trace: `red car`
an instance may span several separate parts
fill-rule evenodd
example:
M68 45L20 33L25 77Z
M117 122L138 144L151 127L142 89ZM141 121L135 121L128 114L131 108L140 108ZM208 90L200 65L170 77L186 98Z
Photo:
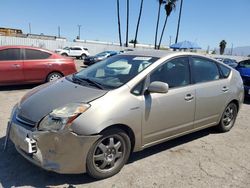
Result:
M0 86L3 85L26 84L31 83L41 83L53 81L62 77L76 72L76 68L74 60L70 58L62 56L53 52L46 50L38 48L25 46L0 46Z

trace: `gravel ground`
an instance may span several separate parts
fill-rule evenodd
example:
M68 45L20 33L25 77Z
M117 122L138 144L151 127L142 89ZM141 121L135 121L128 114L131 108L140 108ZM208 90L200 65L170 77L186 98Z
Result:
M35 166L27 161L17 153L12 143L6 152L2 152L2 146L5 138L6 126L11 109L15 103L17 103L24 94L35 86L31 86L20 86L4 87L0 88L0 171L0 186L5 187L113 187L179 187L243 187L250 188L250 105L250 101L245 101L240 111L234 128L229 133L219 134L210 129L203 130L162 144L149 148L141 152L132 154L129 161L123 168L120 173L108 179L97 181L92 179L85 174L75 175L62 175L45 171ZM80 62L78 61L78 69L80 69Z

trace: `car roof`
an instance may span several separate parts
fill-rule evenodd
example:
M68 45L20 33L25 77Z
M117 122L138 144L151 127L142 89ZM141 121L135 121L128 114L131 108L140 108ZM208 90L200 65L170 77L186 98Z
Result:
M8 45L6 46L0 46L0 50L9 49L17 48L26 49L31 49L38 50L46 52L53 54L55 53L49 50L37 47L31 46L17 45Z
M169 55L176 54L182 54L185 55L183 54L187 55L191 53L189 53L181 52L183 53L170 51L158 50L146 50L144 51L133 51L122 54L123 55L127 55L142 56L146 56L162 58Z

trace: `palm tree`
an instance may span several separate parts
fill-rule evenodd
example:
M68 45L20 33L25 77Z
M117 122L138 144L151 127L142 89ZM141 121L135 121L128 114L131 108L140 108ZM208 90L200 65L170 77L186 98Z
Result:
M161 9L161 5L165 3L165 1L163 0L157 0L159 4L158 7L158 11L157 22L156 26L155 39L155 49L157 49L157 40L158 32L159 22Z
M117 11L118 25L119 39L120 46L122 46L121 33L120 17L120 9L119 0L117 0Z
M127 19L126 32L126 42L125 46L128 47L128 39L129 25L129 0L127 0Z
M220 53L221 55L225 53L224 52L226 47L227 42L224 40L223 39L220 43L219 48L220 46Z
M165 20L161 35L159 42L158 49L159 49L161 44L164 33L166 26L168 18L173 10L175 9L177 0L168 0L167 4L165 4L166 17Z
M137 41L137 37L139 28L139 24L140 24L141 17L143 6L143 4L144 0L141 0L140 8L139 17L138 18L136 30L135 37L134 41ZM136 47L136 43L134 43L134 49Z
M179 42L178 41L179 31L181 18L182 10L183 0L181 0L180 10L179 13L179 17L178 22L177 31L175 43Z

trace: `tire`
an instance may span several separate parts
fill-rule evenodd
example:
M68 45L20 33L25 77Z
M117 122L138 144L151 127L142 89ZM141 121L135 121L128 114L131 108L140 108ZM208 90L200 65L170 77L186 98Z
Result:
M68 54L64 53L60 54L63 56L68 56Z
M235 103L230 103L225 109L222 115L220 122L217 126L217 130L220 132L227 132L231 130L231 129L234 125L237 115L238 111L237 106Z
M87 56L86 54L82 54L80 57L80 59L84 60Z
M53 72L49 74L46 79L47 82L51 82L59 79L63 77L64 76L60 73L57 72Z
M116 174L120 171L127 161L130 155L131 148L131 144L129 136L122 130L120 129L111 129L104 132L103 133L101 138L97 140L95 144L89 150L86 162L87 171L88 175L96 179L102 179L110 177Z

